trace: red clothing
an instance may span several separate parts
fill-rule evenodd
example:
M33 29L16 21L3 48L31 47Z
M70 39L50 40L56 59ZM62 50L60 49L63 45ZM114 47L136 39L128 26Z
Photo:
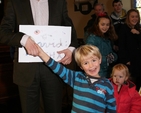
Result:
M137 91L136 88L135 84L130 81L128 81L123 85L122 86L119 92L118 92L117 88L118 89L117 85L114 84L111 78L110 80L113 85L114 89L114 96L116 100L117 108L117 113L141 113L141 97Z

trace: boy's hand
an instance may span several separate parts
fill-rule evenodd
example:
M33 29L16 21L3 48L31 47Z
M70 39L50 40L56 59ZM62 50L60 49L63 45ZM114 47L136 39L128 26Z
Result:
M111 53L107 55L107 63L109 63L109 64L114 62L114 55Z
M38 49L38 53L37 56L38 56L45 62L47 62L50 58L51 57L47 55L37 43L36 45Z

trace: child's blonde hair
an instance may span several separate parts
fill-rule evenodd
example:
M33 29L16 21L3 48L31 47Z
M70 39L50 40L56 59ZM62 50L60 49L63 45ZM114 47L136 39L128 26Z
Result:
M84 45L83 45L79 47L75 50L75 60L78 66L81 66L81 63L84 57L89 56L97 56L100 60L102 58L101 54L99 50L96 46L92 45L86 45L88 44Z
M115 70L117 70L121 71L121 70L125 72L126 77L129 79L130 75L130 73L128 67L126 65L119 63L120 64L116 64L113 68L112 70L111 77L113 77Z

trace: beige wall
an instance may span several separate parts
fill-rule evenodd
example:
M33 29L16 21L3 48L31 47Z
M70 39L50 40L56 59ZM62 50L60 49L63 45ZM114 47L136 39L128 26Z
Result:
M84 27L86 26L87 22L91 17L92 13L93 15L93 9L89 14L85 15L82 14L78 11L74 11L74 0L67 0L68 8L68 13L73 22L74 25L77 33L77 37L79 38L83 38L84 36ZM97 2L103 3L105 7L105 11L109 12L107 13L109 14L111 13L113 9L112 6L112 1L114 0L100 0ZM131 7L131 1L129 0L122 0L124 8L127 10L129 10Z
M132 4L131 5L132 1L131 3L132 0L122 0L123 4L123 7L127 10L129 10L131 8Z

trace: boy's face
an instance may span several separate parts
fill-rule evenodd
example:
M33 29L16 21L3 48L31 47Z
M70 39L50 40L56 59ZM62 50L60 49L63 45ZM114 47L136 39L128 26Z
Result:
M96 56L91 56L87 55L89 56L83 57L83 59L81 63L81 67L80 68L85 71L86 74L91 76L98 77L99 77L98 73L99 73L101 61L101 59L100 59Z
M113 82L117 85L119 86L123 84L128 78L126 75L124 70L115 70L113 76Z
M123 5L122 6L121 2L116 2L118 3L114 3L113 7L115 12L117 13L121 13Z

